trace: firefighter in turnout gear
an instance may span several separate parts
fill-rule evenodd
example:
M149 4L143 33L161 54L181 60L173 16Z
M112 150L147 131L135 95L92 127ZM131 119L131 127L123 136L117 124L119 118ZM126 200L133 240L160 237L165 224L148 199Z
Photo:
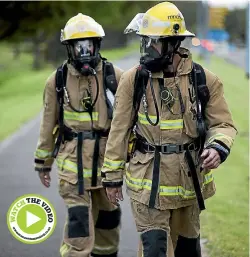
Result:
M167 2L162 2L149 9L145 14L141 13L134 18L125 30L125 34L136 30L141 40L141 53L140 64L124 72L120 80L115 99L115 109L105 153L104 162L102 169L103 183L110 201L115 203L122 199L123 172L126 172L125 180L137 229L140 234L143 254L139 251L138 256L151 257L200 257L200 224L199 215L205 208L204 200L215 195L215 186L213 171L228 157L237 133L231 114L223 93L223 84L216 75L193 61L189 50L181 47L181 42L187 37L194 37L192 33L186 30L184 18L182 14L174 4ZM124 158L124 152L128 148L128 158ZM128 159L130 164L125 166Z
M114 96L123 71L113 65L100 55L101 40L105 35L102 26L90 17L79 13L68 21L61 33L61 43L66 46L68 53L68 59L49 76L46 83L43 101L44 105L39 138L37 148L35 152L35 169L38 173L42 183L49 188L51 166L55 162L58 168L59 186L59 193L65 203L67 210L67 218L60 251L61 257L117 256L119 242L121 211L119 206L112 203L108 200L105 190L102 186L100 173L113 113Z

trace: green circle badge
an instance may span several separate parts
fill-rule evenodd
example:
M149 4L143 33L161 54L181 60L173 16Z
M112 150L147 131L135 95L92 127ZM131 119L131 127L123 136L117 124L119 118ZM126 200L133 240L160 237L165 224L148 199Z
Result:
M7 224L10 231L13 236L18 240L24 243L29 244L37 244L42 242L49 238L53 232L56 226L56 214L54 209L51 203L45 198L39 195L28 194L20 197L15 200L11 205L8 211L7 216Z

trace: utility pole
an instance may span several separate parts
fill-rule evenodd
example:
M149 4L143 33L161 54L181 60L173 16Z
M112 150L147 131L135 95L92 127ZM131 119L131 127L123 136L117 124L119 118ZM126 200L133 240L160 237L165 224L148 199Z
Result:
M204 18L203 16L204 22L204 31L203 29L204 35L204 39L207 40L208 40L209 23L209 3L206 1L203 2L203 7L204 13L203 11ZM207 48L205 51L205 60L207 63L208 65L210 62L210 53Z
M206 1L199 0L198 2L197 0L197 11L196 15L197 31L197 37L201 40L206 40L207 38L209 26L209 6L207 2L206 4ZM199 54L202 59L206 59L204 60L208 63L210 59L210 56L208 50L201 46L199 48Z
M198 2L197 0L196 9L197 7L196 16L196 29L197 27L196 37L200 40L202 40L202 1L200 0ZM203 49L200 44L199 49L199 55L202 59L203 57Z
M249 57L250 59L250 44L249 40L250 42L249 36L250 38L250 6L249 2L248 2L246 10L247 11L246 18L246 75L247 79L249 79L249 75L250 71L249 70L250 66L249 61L250 63Z

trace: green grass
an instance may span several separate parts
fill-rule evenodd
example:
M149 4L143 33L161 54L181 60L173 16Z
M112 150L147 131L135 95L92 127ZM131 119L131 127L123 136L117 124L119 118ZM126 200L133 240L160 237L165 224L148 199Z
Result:
M224 84L225 95L232 113L235 123L239 133L236 138L231 154L225 163L222 164L218 169L214 171L214 175L217 189L216 195L206 201L206 210L202 212L201 219L202 236L208 240L207 245L210 257L245 257L249 256L248 233L249 229L248 218L249 211L248 206L248 186L249 182L248 165L248 157L249 153L248 148L248 119L249 115L248 108L249 101L248 99L249 91L248 81L243 70L232 65L219 58L213 57L209 65L204 64L194 56L195 60L199 62L219 76Z
M0 47L1 52L0 69L0 110L1 108L0 117L0 141L2 140L20 128L20 126L34 117L38 114L42 107L43 89L44 91L45 81L55 68L49 65L44 69L40 71L35 71L31 70L32 64L32 56L26 53L22 53L19 60L13 60L13 55L10 50L6 45L2 44ZM135 49L138 44L132 44L130 46L118 49L114 49L113 51L107 50L102 51L102 55L112 61L117 60L125 56Z

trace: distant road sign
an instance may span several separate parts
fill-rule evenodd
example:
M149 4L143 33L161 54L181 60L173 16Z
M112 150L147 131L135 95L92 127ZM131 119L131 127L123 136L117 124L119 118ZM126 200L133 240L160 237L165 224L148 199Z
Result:
M218 29L224 29L225 27L225 18L228 12L228 9L226 8L220 8L210 7L209 10L209 28Z
M219 42L223 41L227 41L229 38L229 33L226 31L222 29L209 29L207 37L208 39L213 40Z

